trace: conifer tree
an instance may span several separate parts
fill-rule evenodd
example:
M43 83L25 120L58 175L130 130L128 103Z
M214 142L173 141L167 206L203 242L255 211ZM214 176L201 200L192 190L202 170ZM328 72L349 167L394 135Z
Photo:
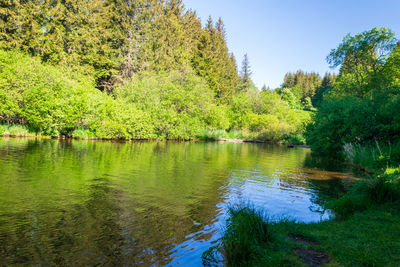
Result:
M248 90L251 86L252 80L251 82L251 77L252 73L249 60L247 53L244 56L244 58L242 63L241 76L242 90Z
M261 89L261 91L265 92L266 91L268 90L265 84L264 84Z
M182 0L138 0L134 1L118 0L78 0L72 1L36 0L27 1L19 0L8 0L0 4L0 49L18 49L35 56L39 56L45 62L64 65L93 77L99 90L112 91L116 83L126 82L136 73L147 71L168 71L180 69L193 69L197 74L205 79L219 101L226 102L233 94L238 84L239 78L234 57L229 53L226 43L226 34L222 18L214 25L211 16L204 28L195 12L185 9Z

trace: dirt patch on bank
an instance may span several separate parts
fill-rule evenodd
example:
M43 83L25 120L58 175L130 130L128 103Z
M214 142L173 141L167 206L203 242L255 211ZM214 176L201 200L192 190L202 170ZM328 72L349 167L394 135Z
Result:
M331 259L327 254L310 249L309 249L300 248L295 250L296 255L300 258L301 258L304 263L307 264L312 267L318 267L328 263L332 260ZM288 234L290 235L288 236L291 241L295 243L303 246L307 246L311 245L316 246L320 244L315 240L299 235L292 234Z

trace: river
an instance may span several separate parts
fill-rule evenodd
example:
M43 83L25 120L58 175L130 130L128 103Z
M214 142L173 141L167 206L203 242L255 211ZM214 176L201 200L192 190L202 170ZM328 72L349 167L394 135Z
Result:
M353 176L342 166L333 166L332 162L313 157L308 149L262 144L238 143L168 142L128 142L76 141L0 138L0 265L31 265L54 266L58 265L89 266L103 265L110 266L136 265L143 266L202 266L201 255L220 237L226 216L227 206L246 203L265 209L271 219L287 218L302 222L315 222L328 219L332 214L322 206L328 200L342 195Z

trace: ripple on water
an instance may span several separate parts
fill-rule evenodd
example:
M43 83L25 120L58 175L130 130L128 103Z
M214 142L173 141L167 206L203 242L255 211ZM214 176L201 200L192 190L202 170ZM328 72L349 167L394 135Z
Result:
M339 170L328 172L309 165L310 152L306 149L287 149L283 147L258 144L148 142L124 143L46 140L0 139L0 257L3 264L36 265L171 265L196 266L201 265L201 254L218 240L226 219L227 206L245 202L264 209L273 219L288 218L305 222L319 221L329 218L330 212L324 210L322 205L326 200L343 192L345 185L341 182L351 176Z

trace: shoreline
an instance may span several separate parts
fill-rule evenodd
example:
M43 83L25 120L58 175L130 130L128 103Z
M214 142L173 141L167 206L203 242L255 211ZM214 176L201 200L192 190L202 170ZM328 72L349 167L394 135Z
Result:
M281 145L286 146L289 148L305 148L309 150L310 146L304 144L302 145L286 144L281 141L260 140L242 139L232 139L220 138L213 140L206 140L198 138L182 139L155 138L154 139L150 138L140 139L129 139L107 138L95 138L97 137L89 138L80 138L61 136L50 136L28 135L12 135L4 134L0 136L0 138L9 138L20 139L24 138L33 139L44 139L65 140L72 141L70 140L85 141L99 141L122 142L129 142L154 141L159 142L163 141L182 142L206 142L229 143L249 143L262 144Z

